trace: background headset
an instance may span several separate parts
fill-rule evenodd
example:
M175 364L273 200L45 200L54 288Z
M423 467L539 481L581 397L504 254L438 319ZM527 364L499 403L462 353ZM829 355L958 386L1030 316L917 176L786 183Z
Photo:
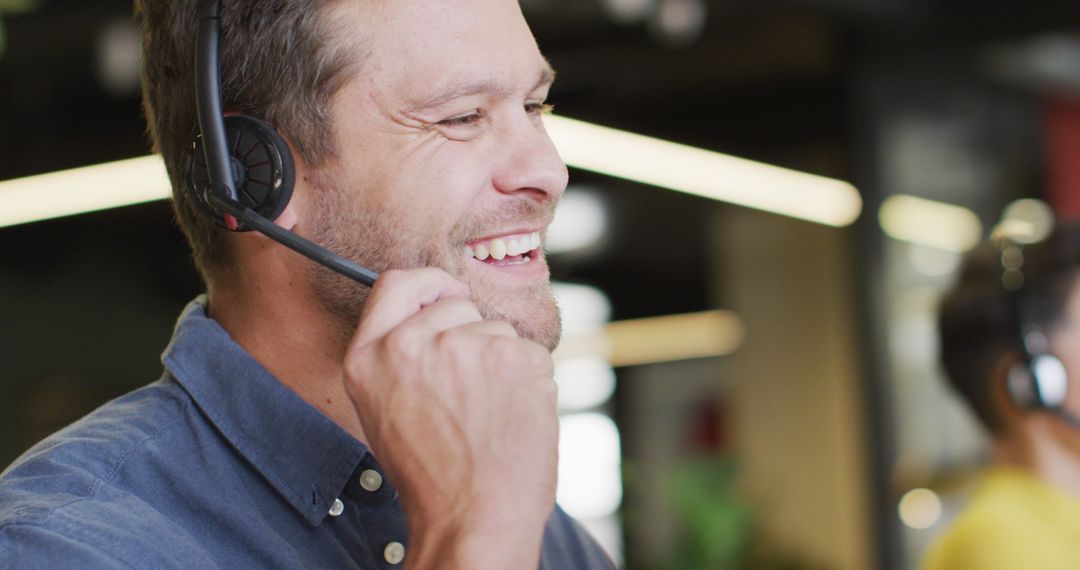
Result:
M1080 429L1080 418L1065 408L1065 401L1069 385L1066 369L1061 360L1049 351L1049 339L1041 327L1025 318L1025 284L1023 244L1006 237L1002 237L996 240L999 247L1002 270L1001 283L1007 293L1012 323L1010 327L1014 332L1019 350L1018 360L1009 368L1006 378L1007 391L1013 402L1022 410L1044 410L1053 413L1075 428Z
M198 11L195 68L198 119L200 135L194 143L189 154L187 187L203 210L210 214L218 225L231 231L255 230L324 266L370 288L378 277L377 273L341 257L310 241L278 226L271 221L281 214L291 197L295 180L295 170L290 149L279 134L268 124L252 117L239 115L223 117L220 84L219 51L220 35L219 0L201 0Z

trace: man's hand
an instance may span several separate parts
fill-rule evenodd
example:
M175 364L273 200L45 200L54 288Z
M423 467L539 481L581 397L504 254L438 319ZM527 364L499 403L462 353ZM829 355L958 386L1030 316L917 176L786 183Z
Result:
M468 287L438 269L384 272L371 292L362 319L345 359L346 388L356 408L369 445L399 491L410 527L410 548L405 563L411 568L537 568L544 527L555 502L558 426L552 361L547 348L518 336L509 323L483 320L468 298Z

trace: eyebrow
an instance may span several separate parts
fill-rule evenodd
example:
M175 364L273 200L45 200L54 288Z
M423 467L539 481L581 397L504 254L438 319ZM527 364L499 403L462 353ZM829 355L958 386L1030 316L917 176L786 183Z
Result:
M471 80L459 80L450 82L447 86L431 97L410 108L410 112L416 112L437 107L457 98L484 93L489 93L499 97L506 97L513 91L511 86L495 79L484 79L479 81ZM556 73L554 69L545 58L542 67L535 83L529 90L530 93L543 86L553 83Z

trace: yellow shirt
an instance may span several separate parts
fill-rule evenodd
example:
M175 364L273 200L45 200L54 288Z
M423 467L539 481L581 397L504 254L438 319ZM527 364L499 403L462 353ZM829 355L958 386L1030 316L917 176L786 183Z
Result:
M969 503L952 524L932 547L923 561L923 570L1018 570L1073 570L1080 569L1080 500L1050 485L1029 472L1006 468L994 468L988 471Z

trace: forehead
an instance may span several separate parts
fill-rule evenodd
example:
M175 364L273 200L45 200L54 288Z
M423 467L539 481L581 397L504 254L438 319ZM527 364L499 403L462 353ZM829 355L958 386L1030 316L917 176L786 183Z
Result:
M383 89L395 90L413 103L420 103L432 94L449 91L462 84L482 84L498 86L507 91L530 90L549 70L521 13L517 0L372 0L368 2L348 2L341 5L334 17L346 19L339 23L364 32L368 47L360 74Z

